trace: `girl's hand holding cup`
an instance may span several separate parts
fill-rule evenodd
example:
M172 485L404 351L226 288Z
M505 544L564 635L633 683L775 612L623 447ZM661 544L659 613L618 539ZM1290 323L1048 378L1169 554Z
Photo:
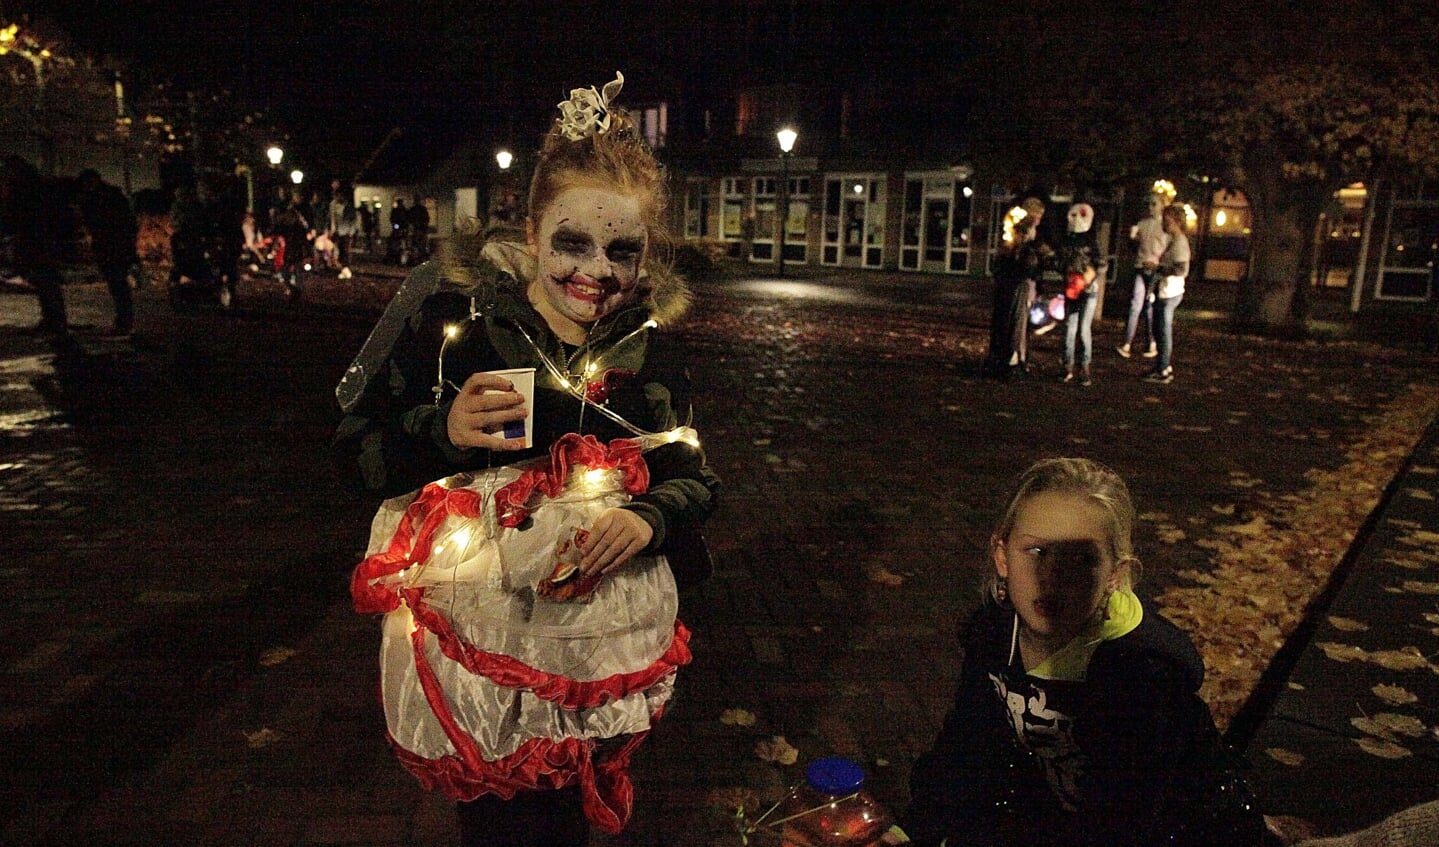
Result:
M480 447L493 450L520 450L528 447L527 440L522 434L518 437L505 437L506 424L525 421L529 413L526 400L509 378L494 373L472 373L462 386L451 407L447 420L447 433L451 442L458 447Z

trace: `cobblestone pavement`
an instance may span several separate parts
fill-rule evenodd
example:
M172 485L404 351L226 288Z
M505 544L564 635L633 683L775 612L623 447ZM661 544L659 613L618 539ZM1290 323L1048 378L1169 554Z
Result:
M936 732L958 664L951 648L956 620L976 602L985 540L1003 485L1034 458L1059 453L1091 454L1123 472L1146 515L1137 541L1147 563L1143 590L1157 592L1213 565L1203 541L1218 533L1217 503L1241 515L1267 513L1308 488L1315 472L1334 471L1385 415L1434 391L1433 361L1406 349L1289 343L1228 336L1197 294L1181 313L1174 385L1140 383L1144 362L1114 356L1114 320L1098 327L1095 387L1058 386L1057 332L1037 340L1035 379L1001 384L976 376L984 341L983 294L969 281L923 277L898 285L861 285L840 278L700 286L697 312L681 329L695 377L700 431L727 488L710 533L720 572L681 606L696 653L663 724L636 758L637 809L630 831L600 844L739 844L724 810L707 802L718 788L774 793L799 772L757 759L755 741L782 734L808 758L836 752L862 761L880 798L901 806L908 764ZM322 281L297 305L264 288L242 293L238 311L175 313L154 290L143 291L134 343L108 346L87 336L57 351L17 331L37 318L30 295L0 288L0 568L13 586L0 649L0 843L20 845L443 845L455 840L450 804L422 792L385 749L375 694L378 622L350 612L346 587L373 509L334 481L324 447L335 421L331 389L373 322L373 303L354 304L343 283ZM1334 829L1367 823L1384 807L1360 803L1347 786L1313 785L1285 796L1288 813L1322 799ZM70 285L73 321L99 326L109 320L102 288ZM757 716L750 728L720 723L731 707ZM1185 527L1183 542L1160 538L1164 522Z

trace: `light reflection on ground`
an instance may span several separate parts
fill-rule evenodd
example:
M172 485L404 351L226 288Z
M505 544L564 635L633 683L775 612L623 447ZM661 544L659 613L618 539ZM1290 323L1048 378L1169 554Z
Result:
M795 280L773 279L750 279L725 284L726 291L730 293L770 298L805 299L852 305L879 306L889 305L892 301L850 288Z

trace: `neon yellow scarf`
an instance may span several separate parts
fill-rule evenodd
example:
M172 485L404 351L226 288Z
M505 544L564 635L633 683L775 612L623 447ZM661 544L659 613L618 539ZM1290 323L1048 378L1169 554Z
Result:
M1028 674L1042 679L1072 681L1083 681L1086 677L1088 665L1093 653L1101 643L1121 637L1134 630L1143 619L1143 608L1138 598L1130 589L1119 589L1110 595L1105 619L1084 631L1033 669Z

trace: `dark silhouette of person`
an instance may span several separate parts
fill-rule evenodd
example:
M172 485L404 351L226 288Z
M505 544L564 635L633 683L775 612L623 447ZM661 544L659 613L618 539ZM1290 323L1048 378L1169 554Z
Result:
M87 169L78 176L76 200L82 223L90 237L92 256L111 296L114 306L114 319L111 327L99 333L102 338L119 340L130 337L134 322L134 306L129 279L130 269L137 263L136 242L138 231L136 218L128 200L119 188L105 182L95 170Z
M36 168L20 156L6 156L0 169L0 231L10 242L13 269L34 288L40 305L41 319L29 332L54 337L63 337L69 333L59 262L67 228L68 208L54 186L43 179Z

